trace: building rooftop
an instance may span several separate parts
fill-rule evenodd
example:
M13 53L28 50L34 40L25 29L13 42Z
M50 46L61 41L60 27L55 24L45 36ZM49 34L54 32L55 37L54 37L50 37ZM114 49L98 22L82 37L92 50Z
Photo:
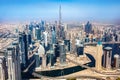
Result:
M112 48L110 47L105 47L104 50L112 50Z

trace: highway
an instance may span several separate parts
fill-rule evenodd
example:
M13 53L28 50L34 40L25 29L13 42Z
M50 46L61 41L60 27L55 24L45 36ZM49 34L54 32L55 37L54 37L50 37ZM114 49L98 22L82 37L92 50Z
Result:
M108 42L102 42L102 44L119 44L120 42L120 41L112 41ZM84 43L84 45L97 45L98 42L86 42L88 43Z

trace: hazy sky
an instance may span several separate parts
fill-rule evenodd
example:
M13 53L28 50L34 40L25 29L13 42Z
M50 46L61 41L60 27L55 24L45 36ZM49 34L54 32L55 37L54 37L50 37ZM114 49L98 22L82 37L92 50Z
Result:
M29 20L35 20L39 19L48 20L58 20L59 16L59 6L61 3L62 9L62 20L77 20L75 21L82 20L95 20L102 21L106 20L111 21L109 20L119 19L120 17L120 0L0 0L0 21L7 21L12 20L12 21L16 20L20 21Z

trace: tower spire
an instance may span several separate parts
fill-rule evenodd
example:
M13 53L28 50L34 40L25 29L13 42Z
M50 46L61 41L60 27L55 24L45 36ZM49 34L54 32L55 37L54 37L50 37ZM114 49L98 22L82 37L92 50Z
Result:
M59 7L59 27L61 27L61 4Z

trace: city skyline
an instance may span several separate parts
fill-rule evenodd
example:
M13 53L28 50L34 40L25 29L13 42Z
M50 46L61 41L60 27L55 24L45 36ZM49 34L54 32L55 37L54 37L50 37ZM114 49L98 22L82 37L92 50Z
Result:
M26 0L19 0L21 1L15 0L1 0L0 3L0 22L9 21L24 21L31 20L29 21L41 19L46 20L50 20L55 21L53 20L58 20L59 16L59 7L61 4L62 8L61 10L62 14L62 21L89 21L87 20L94 21L98 21L102 22L106 21L110 22L109 21L119 20L120 18L119 13L120 15L119 7L120 9L120 1L118 0L113 0L115 1L109 0L99 0L101 1L93 0L59 0L30 0L32 1Z

